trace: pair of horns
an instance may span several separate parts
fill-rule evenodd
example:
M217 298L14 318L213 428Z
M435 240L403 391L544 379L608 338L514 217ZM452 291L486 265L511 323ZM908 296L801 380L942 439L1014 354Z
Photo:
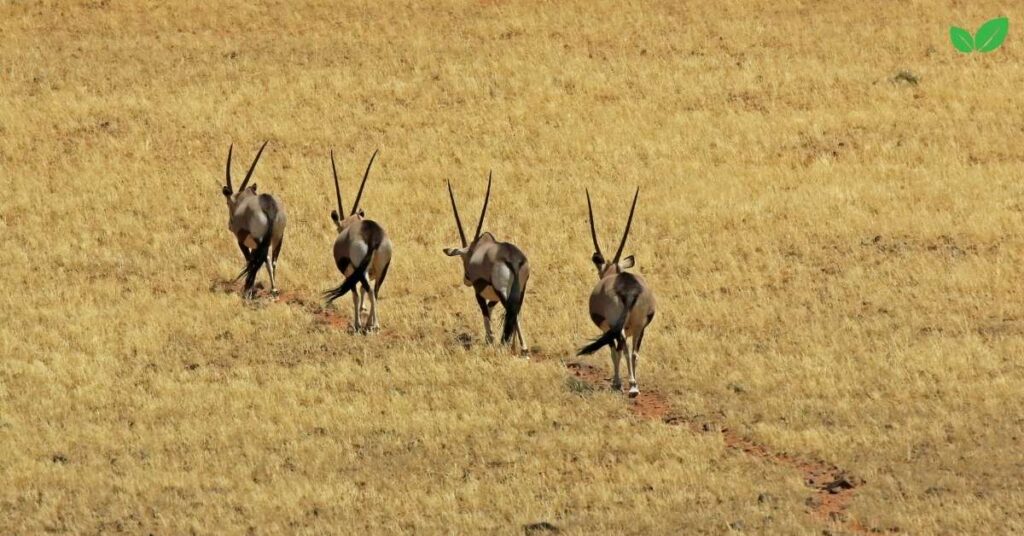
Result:
M450 179L447 184L453 210L456 222L462 245L462 247L466 247L470 244L467 241L458 212L456 203L450 182ZM483 206L473 240L475 242L480 235L486 212L490 196L493 172L489 171L488 184Z
M253 173L257 163L265 148L269 141L268 139L262 145L250 166L241 185L237 191L241 191L245 189ZM231 164L232 160L233 144L229 145L229 151L226 166L226 184L229 190L233 192L235 191L232 185Z
M339 182L333 151L333 148L330 152L331 163L337 199L337 212L340 218L344 217L344 212ZM355 214L359 207L359 205L369 173L376 156L379 152L378 148L372 155L365 172L350 214Z
M624 233L612 263L618 263L625 246L630 230L639 193L639 186L634 196ZM595 249L595 251L603 257L599 244L596 231L591 201L589 194L589 189L586 193L589 217L590 228Z

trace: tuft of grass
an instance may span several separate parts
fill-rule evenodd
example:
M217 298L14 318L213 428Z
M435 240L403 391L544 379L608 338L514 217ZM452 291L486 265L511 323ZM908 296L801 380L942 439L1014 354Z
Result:
M920 80L918 76L912 72L908 70L900 70L891 80L895 83L906 83L912 85L917 85Z
M572 393L579 395L588 395L594 391L594 387L587 382L573 376L568 376L565 380L566 388Z

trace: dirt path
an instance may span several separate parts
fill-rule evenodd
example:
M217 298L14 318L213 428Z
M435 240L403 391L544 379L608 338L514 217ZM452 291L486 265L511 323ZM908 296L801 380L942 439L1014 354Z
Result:
M822 524L856 534L864 534L882 531L867 528L846 513L859 487L864 484L863 480L832 464L813 458L781 452L730 429L721 422L701 416L685 416L675 413L665 397L655 389L646 388L639 396L633 399L622 396L633 413L642 418L656 420L671 426L683 426L696 433L719 433L727 449L741 452L765 462L788 467L798 472L812 492L806 503L808 514ZM300 308L328 326L339 329L350 329L349 318L324 307L321 301L308 298L297 292L284 292L276 297L276 302ZM603 369L581 362L569 362L565 366L575 378L596 389L606 389L610 383ZM226 281L213 282L211 291L240 293L240 286ZM263 304L275 300L258 285L257 299L252 303ZM555 358L534 352L534 362L550 362Z
M261 307L274 302L280 303L299 308L316 318L319 322L335 328L344 329L350 329L350 319L339 314L335 311L325 307L322 300L308 298L298 292L292 291L282 292L276 296L272 296L264 287L262 283L256 283L256 297L246 304L251 307ZM228 294L236 294L241 301L242 285L235 281L215 279L211 282L210 291Z
M686 427L696 433L719 433L727 449L742 452L765 462L788 467L800 473L806 485L814 491L807 500L808 514L817 521L852 533L863 534L879 531L866 528L846 512L855 496L857 488L864 484L863 480L832 464L811 458L777 451L715 421L702 417L689 417L675 414L666 399L656 390L646 388L636 399L623 398L635 414L643 418L658 420L668 425ZM603 369L580 362L570 362L566 366L574 377L598 389L608 388L610 381Z

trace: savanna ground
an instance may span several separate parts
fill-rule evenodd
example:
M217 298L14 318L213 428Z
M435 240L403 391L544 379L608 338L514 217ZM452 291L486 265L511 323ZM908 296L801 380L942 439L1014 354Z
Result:
M1024 529L1022 234L1022 15L997 2L754 2L347 4L314 3L6 2L0 5L0 244L3 254L0 343L0 533L518 532L541 521L568 533L810 533L879 530L907 533L1007 533ZM569 378L574 348L595 334L584 304L594 282L583 189L592 191L605 250L615 247L635 185L643 189L629 246L660 301L638 368L643 400L656 391L682 419L715 421L709 432L638 417L623 395ZM317 313L319 293L340 280L330 258L332 193L326 152L335 148L348 203L371 151L382 150L362 203L368 215L386 225L397 255L381 297L382 333L355 337ZM520 245L534 266L522 322L534 355L529 362L484 345L478 309L455 261L440 252L458 241L442 184L452 178L469 227L474 225L489 168L496 176L487 229ZM253 181L283 199L290 216L279 273L281 290L306 306L265 297L248 306L226 282L242 268L220 191L227 146L234 141L237 181L263 139L271 140ZM772 449L838 465L861 481L844 512L822 519L798 470L726 446L717 426ZM971 28L1000 14L1011 19L1010 37L997 53L961 55L947 41L949 24ZM603 352L583 361L610 376L609 359ZM332 318L347 322L351 303L345 298Z

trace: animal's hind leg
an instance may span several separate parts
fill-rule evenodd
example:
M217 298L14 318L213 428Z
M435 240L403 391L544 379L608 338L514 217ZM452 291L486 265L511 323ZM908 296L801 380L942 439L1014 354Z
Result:
M375 331L379 329L379 323L377 313L377 302L376 293L369 283L364 273L362 280L362 287L364 296L368 294L370 298L370 314L368 324L368 331Z
M612 345L610 346L613 369L613 377L611 387L614 391L619 391L621 388L620 367L621 351L625 345L621 341L617 341Z
M361 308L361 302L359 289L353 289L352 293L354 309L353 312L353 321L352 326L353 330L357 333L361 330L360 320Z
M250 261L251 251L241 242L238 243L239 248L243 255L247 263Z
M383 268L380 273L375 282L374 287L374 293L379 296L379 291L386 277L390 264L390 260Z
M643 332L642 331L636 335L633 340L633 348L631 357L632 371L635 381L635 377L637 366L637 361L639 357L639 351L643 336ZM631 396L634 396L639 393L639 389L636 386L636 382L632 381ZM635 394L633 393L635 388Z
M265 264L269 276L271 288L270 290L271 294L276 295L278 291L277 291L275 275L276 269L273 262L268 260Z
M273 245L272 252L272 262L276 265L281 250L283 245L283 237Z
M516 321L515 333L520 347L520 351L523 356L528 356L528 350L520 325L518 317Z
M369 330L375 331L380 329L377 311L377 304L376 293L371 289L366 291L370 297L371 306L370 313Z
M483 297L478 294L474 294L483 316L485 335L485 340L486 344L493 344L493 336L491 322L491 312L495 302L488 303Z
M626 355L625 355L629 377L629 397L636 397L639 393L635 373L636 357L631 346L626 343L625 337L622 338L622 345L626 351Z
M276 273L277 263L283 243L283 237L272 245L272 253L270 261L267 263L270 270L271 284L271 292L277 294L276 279Z

